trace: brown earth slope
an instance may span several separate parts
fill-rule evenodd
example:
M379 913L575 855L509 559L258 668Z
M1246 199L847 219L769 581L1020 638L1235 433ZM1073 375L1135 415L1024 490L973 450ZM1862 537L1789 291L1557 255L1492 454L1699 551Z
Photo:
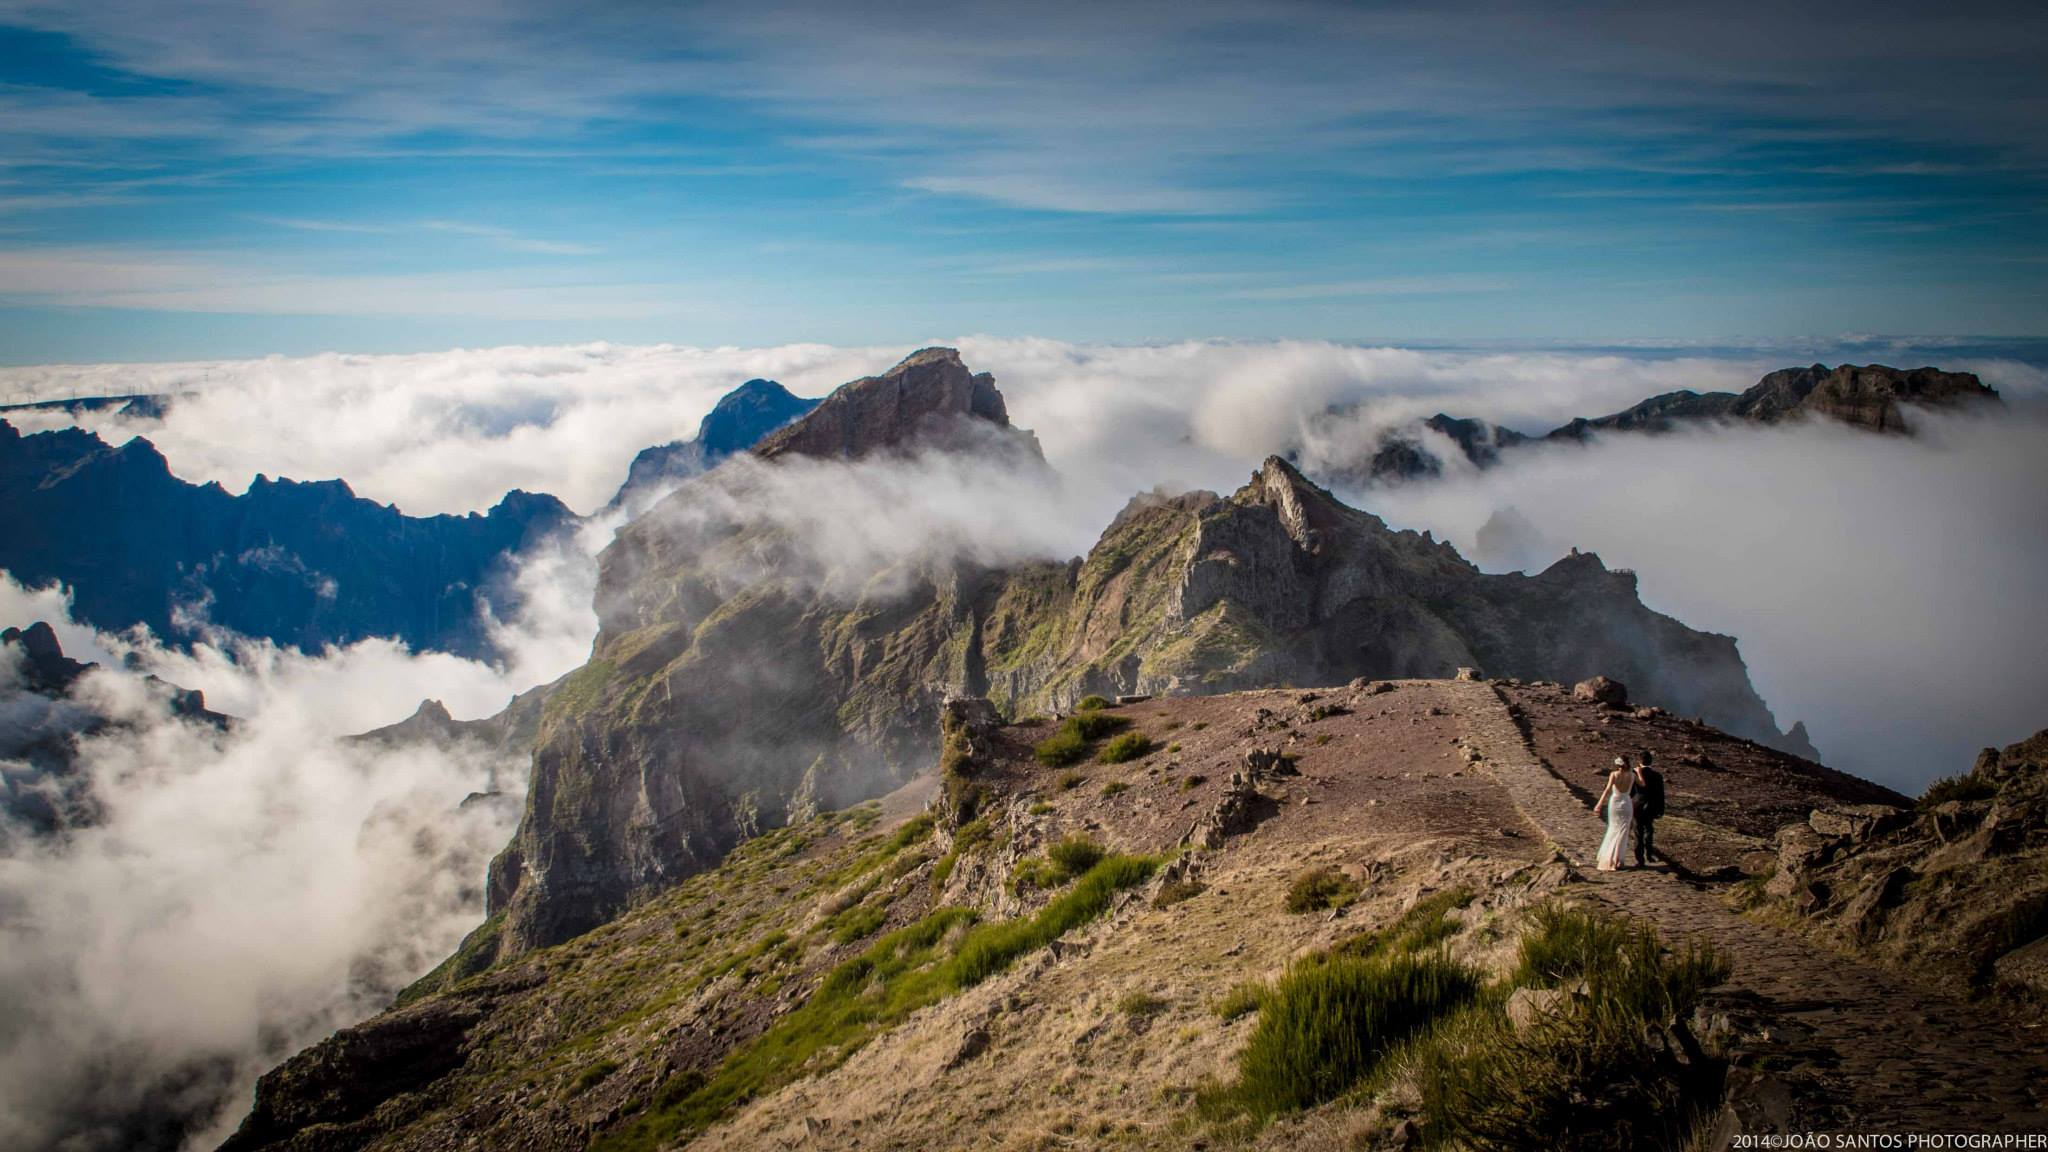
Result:
M754 838L724 862L573 942L524 954L340 1034L268 1075L233 1149L838 1148L1359 1148L1435 1139L1402 1075L1260 1124L1215 1115L1203 1102L1233 1078L1262 1012L1222 1019L1215 1008L1243 983L1267 981L1424 913L1439 915L1450 956L1487 972L1506 973L1535 906L1560 899L1641 916L1672 941L1707 938L1734 963L1727 982L1679 1027L1730 1096L1701 1122L1722 1132L2040 1128L2045 1064L2037 1048L1972 1002L1730 910L1724 894L1742 886L1686 883L1761 849L1782 813L1902 800L1879 789L1703 726L1580 702L1556 686L1452 681L1360 682L1345 687L1147 700L1098 713L1151 745L1129 762L1042 766L1031 749L1059 729L1050 719L1000 726L971 704L950 708L941 805L930 773L888 799ZM1614 749L1651 748L1669 767L1673 868L1609 875L1583 869L1601 825L1565 782ZM1053 846L1074 836L1137 858L1094 912L1035 935L1028 928L1110 873L1115 859L1072 883L1058 875ZM1356 895L1329 911L1287 912L1290 889L1319 867Z

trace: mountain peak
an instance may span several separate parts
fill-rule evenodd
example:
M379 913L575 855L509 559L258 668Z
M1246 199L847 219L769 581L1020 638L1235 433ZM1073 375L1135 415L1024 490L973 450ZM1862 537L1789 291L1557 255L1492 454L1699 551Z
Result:
M852 459L887 449L908 447L917 443L954 442L978 424L1005 431L1011 430L1004 400L991 374L971 372L955 348L930 347L912 353L883 374L853 381L834 391L809 414L763 439L754 452L767 460L786 454Z

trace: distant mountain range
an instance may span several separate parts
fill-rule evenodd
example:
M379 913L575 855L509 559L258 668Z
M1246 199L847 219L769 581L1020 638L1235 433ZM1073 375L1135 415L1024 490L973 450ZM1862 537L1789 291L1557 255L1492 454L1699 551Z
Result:
M731 455L746 451L772 432L812 411L821 401L794 396L777 382L753 378L724 396L700 423L695 439L645 448L632 460L626 480L607 506L611 508L642 506L670 486L705 471Z
M1952 373L1928 367L1901 370L1879 365L1814 365L1771 372L1744 393L1677 391L1657 395L1619 412L1594 418L1578 417L1544 434L1533 436L1480 419L1454 417L1443 413L1384 433L1372 454L1360 461L1324 466L1318 476L1338 485L1354 487L1431 478L1444 474L1446 462L1440 454L1447 446L1475 468L1490 468L1515 452L1538 445L1583 441L1605 433L1664 433L1714 422L1766 425L1809 418L1830 419L1878 433L1911 434L1910 411L1999 403L1999 394L1970 373ZM1357 412L1353 407L1332 414L1345 417Z
M141 625L169 644L188 644L210 626L307 650L390 636L414 648L488 660L498 657L487 626L487 608L501 619L518 612L518 594L509 580L510 558L579 520L554 496L513 491L485 514L414 517L357 495L341 480L303 482L259 476L243 495L178 479L150 440L138 437L116 447L79 428L24 435L0 420L0 497L10 512L0 535L0 567L31 587L59 580L73 590L75 618L110 632ZM645 449L608 507L638 507L672 485L751 445L819 403L793 396L775 382L752 379L724 397L701 424L697 438ZM127 415L160 415L170 397L122 396L30 406L95 411L118 406Z

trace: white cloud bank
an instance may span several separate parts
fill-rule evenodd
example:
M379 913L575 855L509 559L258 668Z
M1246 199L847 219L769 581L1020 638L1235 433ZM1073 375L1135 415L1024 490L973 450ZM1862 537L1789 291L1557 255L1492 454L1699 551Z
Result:
M1933 423L1918 441L1863 436L1844 429L1746 430L1654 441L1611 439L1589 450L1533 457L1487 476L1358 497L1406 526L1433 528L1466 546L1492 509L1513 503L1559 553L1576 544L1641 573L1644 598L1695 626L1737 635L1759 688L1783 719L1806 718L1819 747L1841 766L1908 787L1964 766L1977 745L2022 737L2048 721L2048 700L2010 671L2048 630L2044 612L2014 590L2048 574L2027 510L2042 508L2048 444L2041 421L2048 376L2020 360L1965 359L1937 348L1885 350L1882 359L1977 370L2012 401L2003 419ZM857 492L900 503L951 486L951 507L896 514L887 530L899 538L933 524L979 555L1078 555L1131 494L1157 486L1234 489L1264 455L1303 444L1310 463L1343 461L1369 449L1379 429L1445 410L1535 431L1677 388L1738 390L1811 352L1773 349L1737 354L1439 351L1298 342L1194 342L1134 348L972 337L956 341L971 367L995 373L1017 424L1035 430L1062 482L1029 510L1002 493L1002 478L958 477L922 491L919 474L879 475ZM161 424L88 416L108 437L147 433L184 477L242 487L255 473L347 478L357 491L417 513L482 509L512 486L554 493L586 511L611 496L638 448L690 434L717 397L749 377L768 377L808 396L893 364L909 347L713 349L596 345L395 356L328 356L197 365L118 365L0 370L0 397L194 390ZM547 600L553 647L535 666L573 661L589 638L588 571L581 558L609 534L601 532L525 577ZM1326 411L1360 404L1355 417L1331 422ZM991 542L978 534L1016 528L1016 539ZM1004 517L975 518L1000 503Z
M70 621L60 592L27 590L0 576L0 620L50 620L71 656L103 662L73 688L75 701L122 723L78 740L77 765L102 808L99 822L47 838L10 828L0 839L0 1147L110 1149L152 1145L146 1125L169 1120L199 1124L187 1146L212 1147L240 1119L256 1076L291 1052L383 1007L394 992L441 960L481 918L483 868L515 824L527 766L474 752L362 748L336 738L403 718L426 696L444 698L458 715L491 714L523 683L453 656L414 656L389 641L368 641L315 656L224 639L180 655L146 640L97 634ZM208 706L242 718L230 733L172 718L136 675L114 670L131 654L144 670L207 693ZM467 795L502 790L502 801L462 805Z

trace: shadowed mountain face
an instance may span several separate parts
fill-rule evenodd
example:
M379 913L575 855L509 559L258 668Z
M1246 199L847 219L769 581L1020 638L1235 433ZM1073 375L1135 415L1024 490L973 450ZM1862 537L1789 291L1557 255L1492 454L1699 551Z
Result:
M494 656L482 610L487 600L501 613L512 607L510 587L499 587L508 556L575 520L567 508L551 496L513 491L486 514L416 518L355 495L343 481L299 482L258 477L244 495L234 496L217 484L193 485L172 475L163 456L144 438L112 448L87 431L67 429L26 436L0 422L0 499L9 509L9 522L0 532L0 566L31 587L58 580L73 588L76 617L109 632L141 624L172 644L194 638L200 621L307 650L374 637L396 637L411 646L485 659Z
M723 397L700 424L694 440L676 441L642 450L632 461L627 478L608 506L627 506L637 499L652 499L664 485L676 483L703 472L731 455L747 451L769 434L813 410L819 400L794 396L777 382L753 378Z
M1430 445L1424 431L1441 437L1472 466L1484 469L1500 462L1503 451L1562 441L1583 441L1594 435L1621 432L1666 433L1694 423L1714 421L1768 424L1812 417L1833 419L1875 432L1910 434L1909 410L1951 408L2000 399L1972 373L1951 373L1928 367L1900 370L1878 365L1813 366L1775 371L1743 393L1677 391L1651 397L1625 410L1600 417L1575 419L1535 438L1482 420L1454 418L1440 413L1408 429L1389 429L1372 455L1358 465L1328 470L1331 481L1356 486L1433 477L1444 472L1444 461Z
M53 628L41 620L26 627L0 629L0 847L16 829L36 837L97 823L103 813L87 782L76 771L76 740L117 725L88 699L74 699L72 692L82 678L99 666L65 656ZM173 685L154 676L144 676L145 687L170 716L225 731L232 719L206 708L203 693Z
M1426 534L1390 531L1377 517L1345 507L1276 457L1229 498L1205 492L1133 501L1084 559L991 570L936 562L826 590L787 563L793 543L739 512L706 528L699 501L694 480L625 530L602 558L598 606L603 627L590 663L563 682L544 708L526 814L516 840L494 865L490 891L509 951L559 942L710 865L758 830L886 792L932 762L938 705L949 695L987 696L1011 716L1069 707L1089 693L1205 694L1276 685L1341 683L1356 677L1445 676L1472 664L1497 675L1572 680L1605 673L1630 683L1639 699L1811 756L1802 739L1784 736L1751 685L1732 639L1696 632L1641 605L1633 578L1578 553L1537 576L1487 576ZM1038 460L1035 441L1010 427L992 379L971 374L950 349L918 352L887 374L851 383L756 450L770 468L800 457L856 458L923 447Z

